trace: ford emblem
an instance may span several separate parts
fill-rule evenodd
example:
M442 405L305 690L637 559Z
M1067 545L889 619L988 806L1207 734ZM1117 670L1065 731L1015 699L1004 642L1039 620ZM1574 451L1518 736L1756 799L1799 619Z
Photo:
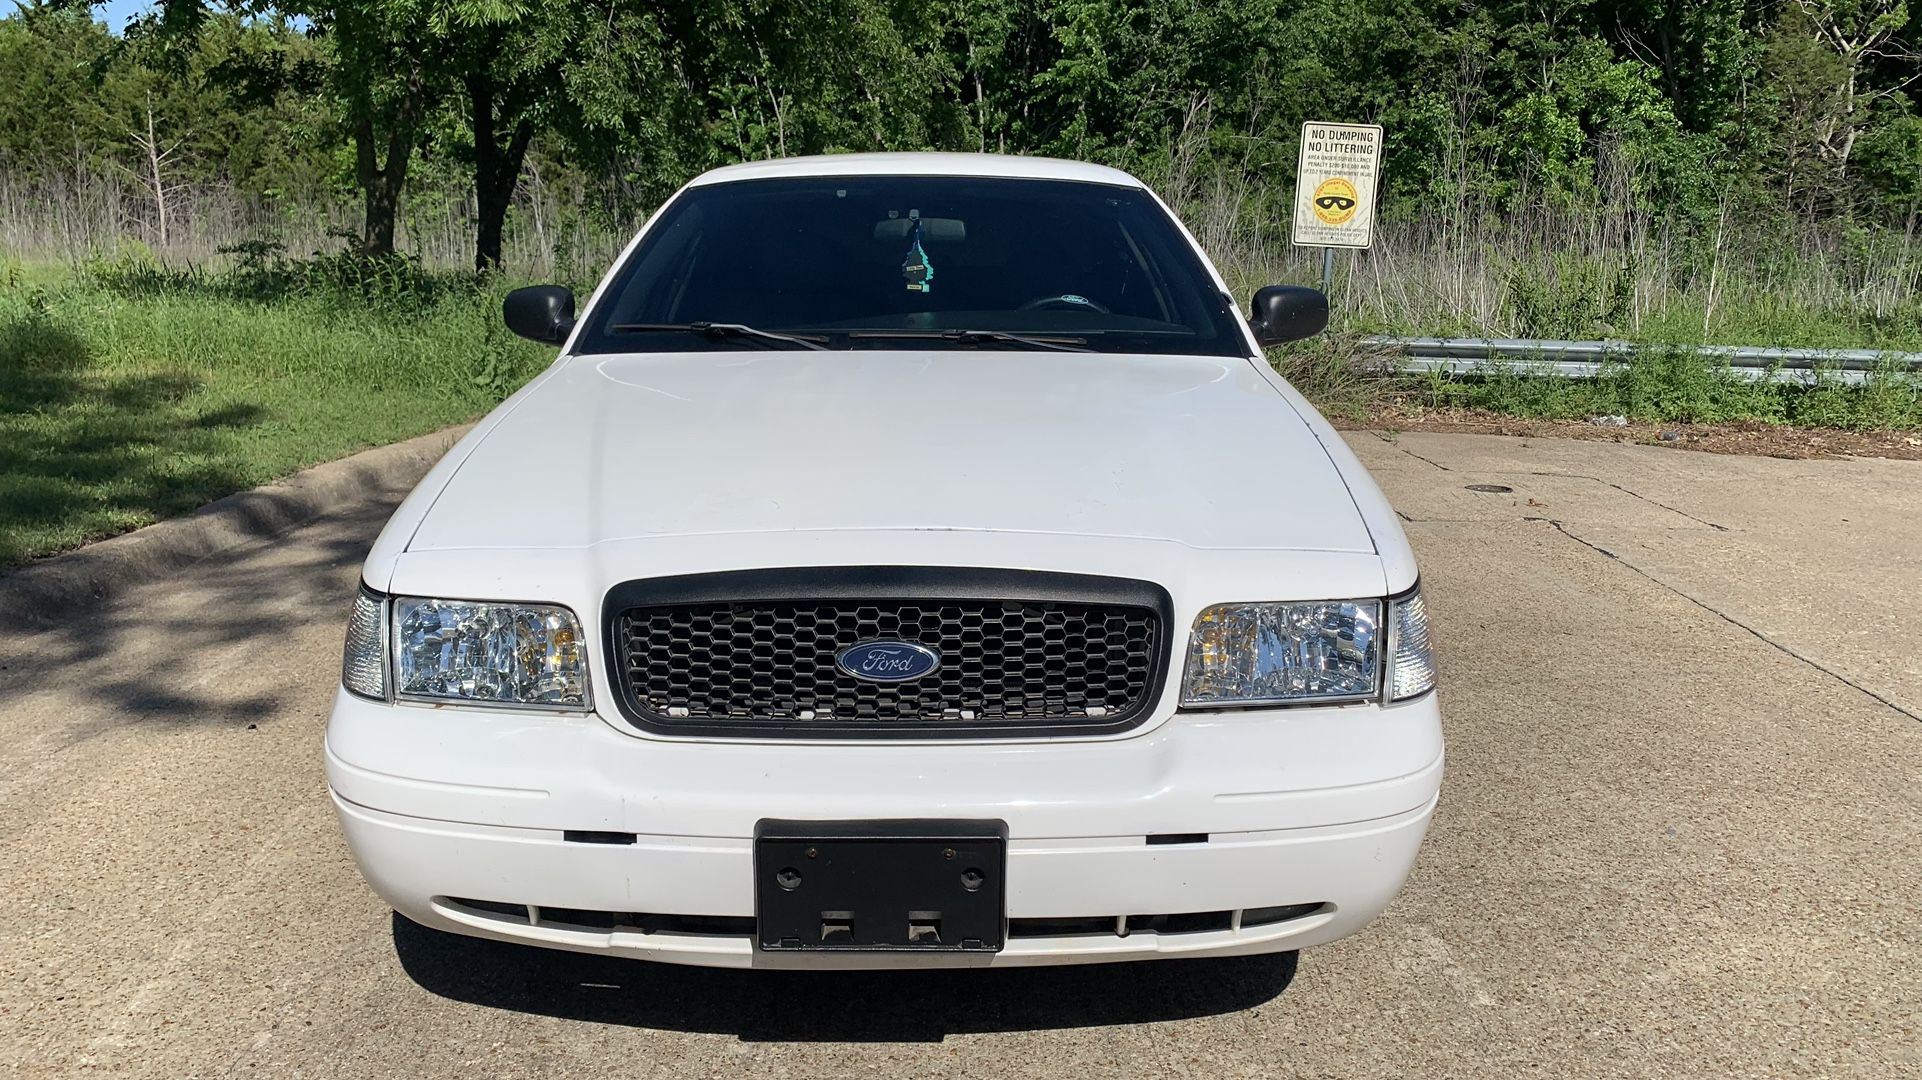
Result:
M836 665L839 670L858 679L875 682L906 682L926 676L939 668L941 661L936 651L916 643L896 640L874 640L855 644L837 654Z

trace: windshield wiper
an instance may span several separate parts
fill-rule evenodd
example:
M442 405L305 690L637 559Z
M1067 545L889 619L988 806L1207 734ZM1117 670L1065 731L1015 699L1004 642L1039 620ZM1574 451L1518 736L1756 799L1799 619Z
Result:
M914 330L886 331L879 330L850 332L849 337L853 339L884 338L946 340L965 345L978 345L985 342L1012 343L1059 351L1084 353L1094 351L1086 347L1086 339L1081 337L1049 336L1035 336L992 330L959 329L918 331Z
M743 324L700 321L687 323L617 323L609 326L609 332L685 332L696 333L715 338L748 337L764 340L779 341L814 350L826 351L825 339L795 335L760 329Z

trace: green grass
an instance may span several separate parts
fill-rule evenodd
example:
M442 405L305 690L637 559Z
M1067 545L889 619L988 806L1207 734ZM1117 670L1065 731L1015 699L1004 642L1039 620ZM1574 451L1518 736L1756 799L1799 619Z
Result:
M1503 308L1504 317L1492 325L1464 315L1432 311L1398 313L1393 318L1372 307L1342 311L1339 285L1335 301L1343 328L1357 334L1458 337L1524 337L1580 340L1609 338L1652 344L1696 344L1823 348L1867 348L1905 352L1922 351L1922 304L1882 313L1859 307L1809 303L1757 289L1730 289L1732 295L1719 296L1711 313L1700 293L1679 293L1633 318L1592 293L1514 290Z
M1478 408L1521 417L1545 419L1583 419L1599 415L1620 415L1636 421L1708 424L1752 421L1857 430L1913 429L1922 426L1922 380L1887 367L1874 373L1860 386L1845 384L1834 372L1816 371L1802 384L1785 384L1747 381L1719 364L1689 352L1652 350L1637 356L1632 362L1608 365L1595 379L1569 379L1538 373L1523 365L1490 364L1474 376L1459 378L1432 377L1420 380L1419 393L1429 406Z
M1430 408L1480 409L1524 418L1577 420L1602 415L1620 415L1639 422L1704 424L1758 422L1856 430L1922 430L1922 377L1885 365L1859 385L1845 384L1835 372L1818 370L1795 384L1747 381L1725 365L1683 349L1646 348L1630 362L1608 364L1596 378L1574 379L1551 374L1527 363L1486 362L1471 374L1455 376L1438 371L1416 376L1371 369L1352 362L1358 347L1354 336L1333 335L1273 351L1270 359L1293 384L1328 414L1358 421L1383 404L1415 402Z
M404 261L365 262L341 255L292 262L264 247L239 251L230 270L168 269L141 255L78 269L0 265L0 568L145 525L308 466L476 417L540 369L552 351L510 337L499 323L500 283L477 284L469 275L424 271ZM1688 423L1755 421L1859 429L1922 429L1922 378L1889 370L1854 388L1824 373L1802 387L1749 383L1686 350L1650 351L1593 379L1567 380L1517 365L1490 365L1469 377L1400 375L1357 365L1357 333L1352 327L1271 354L1283 373L1329 414L1359 420L1388 402L1482 409L1528 418L1575 419L1612 414L1640 421ZM1810 344L1893 345L1913 332L1905 321L1879 327L1809 325L1806 314L1784 308L1778 325L1765 306L1726 308L1732 324L1752 326L1755 341L1797 337ZM1543 307L1544 323L1563 317Z
M1922 353L1922 254L1896 253L1873 267L1855 266L1835 255L1758 264L1754 252L1712 276L1702 267L1688 268L1683 252L1657 252L1639 261L1620 251L1585 254L1523 246L1497 252L1499 245L1465 250L1452 241L1437 240L1431 225L1403 239L1413 246L1341 261L1331 298L1337 328L1350 333L1415 336L1619 339L1651 344L1855 348ZM1318 283L1298 260L1281 266L1240 251L1229 267L1238 297L1271 280Z
M232 276L168 280L164 288L140 288L140 274L160 279L166 272L135 265L79 272L0 267L0 567L15 564L137 527L312 465L475 417L533 374L551 353L498 331L499 292L454 278L433 279L434 289L388 290L302 284L250 291Z

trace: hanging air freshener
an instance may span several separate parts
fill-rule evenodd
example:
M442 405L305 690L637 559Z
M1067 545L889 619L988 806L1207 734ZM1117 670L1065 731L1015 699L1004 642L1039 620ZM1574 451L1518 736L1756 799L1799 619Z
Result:
M911 235L912 244L903 261L902 270L907 290L924 293L931 292L931 285L934 272L922 243L922 227L918 210L910 210L909 215L913 223Z

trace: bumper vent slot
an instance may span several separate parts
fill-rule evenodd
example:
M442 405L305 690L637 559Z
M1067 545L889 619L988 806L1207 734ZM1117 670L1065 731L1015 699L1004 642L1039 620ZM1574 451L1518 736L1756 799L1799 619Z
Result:
M1038 938L1084 936L1124 937L1137 933L1172 935L1225 932L1235 928L1235 910L1148 915L1079 917L1015 918L1009 920L1008 938ZM1271 925L1320 913L1329 907L1324 902L1248 909L1241 912L1239 927L1244 930Z
M448 897L442 902L454 908L501 917L522 924L565 930L608 931L619 928L636 930L645 933L670 933L722 937L748 937L755 932L755 920L751 917L651 914L533 906L464 898Z
M1328 905L1314 903L1245 909L1242 914L1241 923L1242 928L1270 925L1295 919L1318 913Z
M540 907L474 899L449 897L439 901L451 907L519 923L565 930L605 932L616 929L720 937L752 937L757 931L753 917L648 914ZM1087 936L1124 937L1134 933L1174 935L1228 931L1234 927L1234 911L1121 916L1009 918L1006 932L1009 939ZM1324 903L1308 903L1242 910L1239 925L1242 930L1272 925L1321 913L1330 907Z
M590 830L564 830L563 836L566 842L575 843L610 845L633 845L637 843L637 834L633 833Z

